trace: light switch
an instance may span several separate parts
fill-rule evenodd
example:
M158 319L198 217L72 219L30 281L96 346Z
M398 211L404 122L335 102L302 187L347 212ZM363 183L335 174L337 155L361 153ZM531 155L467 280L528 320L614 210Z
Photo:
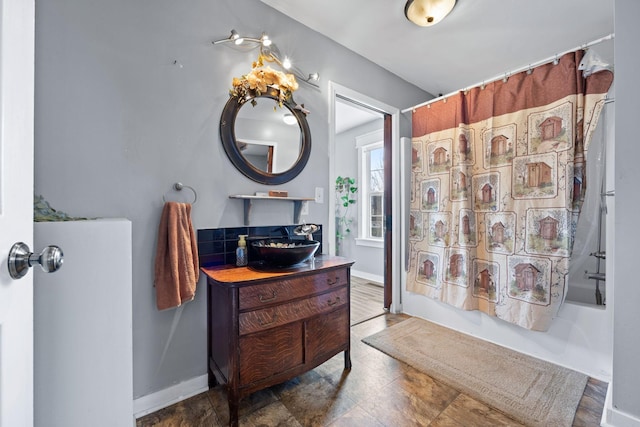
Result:
M315 190L315 202L318 203L324 203L324 189L321 187L316 187Z

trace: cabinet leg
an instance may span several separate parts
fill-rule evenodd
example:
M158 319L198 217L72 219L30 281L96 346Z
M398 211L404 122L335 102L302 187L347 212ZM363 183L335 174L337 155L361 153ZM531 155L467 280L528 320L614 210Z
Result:
M345 350L344 354L345 362L345 368L346 370L350 370L352 366L350 355L350 350Z
M239 404L238 399L230 395L228 400L229 410L229 427L238 427L239 423L239 419L238 414Z

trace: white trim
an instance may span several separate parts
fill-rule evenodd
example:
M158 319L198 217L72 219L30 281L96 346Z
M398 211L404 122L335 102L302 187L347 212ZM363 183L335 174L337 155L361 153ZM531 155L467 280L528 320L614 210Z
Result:
M328 82L329 130L329 209L328 236L335 236L335 184L333 180L335 176L335 136L335 109L336 95L339 94L344 97L355 100L362 104L371 106L375 110L392 115L392 168L393 172L392 183L392 217L397 219L393 222L392 258L391 263L393 274L392 279L392 302L390 310L393 314L402 311L401 294L401 282L404 272L404 268L400 258L401 254L401 223L401 219L400 180L401 173L400 166L400 110L397 108L330 81ZM330 254L335 254L335 239L329 238L328 243L328 250Z
M603 426L610 426L609 421L610 416L611 418L610 412L612 409L612 387L611 380L608 384L604 405L603 412L601 416L601 420L600 425Z
M383 128L367 133L355 137L356 143L356 148L360 148L376 143L380 143L380 146L383 146L384 138L384 129Z
M612 383L610 382L607 390L601 422L600 426L611 427L636 427L640 426L640 419L632 415L622 412L615 408L613 408L612 399Z
M357 238L356 237L355 242L357 246L362 246L378 248L384 248L384 241L381 239L361 238Z
M384 281L384 277L382 276L377 275L357 270L354 270L352 267L351 271L351 275L359 278L373 282L379 283L383 283Z
M208 375L206 374L166 388L150 394L134 399L133 403L134 417L137 419L143 416L164 408L208 390Z
M640 418L635 417L629 414L625 413L613 408L608 408L606 411L606 419L602 425L602 426L621 427L636 427L640 426Z
M264 146L268 146L266 147L273 146L272 167L272 171L277 171L277 158L280 151L279 148L279 142L270 140L263 140L247 139L243 138L241 139L237 139L237 143L245 142L244 143L257 145Z
M358 240L376 240L369 237L371 234L371 195L373 194L370 190L371 169L370 152L375 150L382 149L384 153L384 128L356 138L358 173L358 186L361 195L360 201L357 205L358 209L358 237L356 240L356 245ZM384 204L384 192L382 192L382 201ZM383 246L374 246L375 247L384 247ZM384 215L382 220L384 223ZM363 244L366 246L373 246L369 245ZM383 243L382 237L381 242Z

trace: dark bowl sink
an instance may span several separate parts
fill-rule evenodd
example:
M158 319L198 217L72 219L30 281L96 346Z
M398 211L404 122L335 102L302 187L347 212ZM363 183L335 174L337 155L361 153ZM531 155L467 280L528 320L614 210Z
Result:
M304 262L313 256L320 245L320 242L311 240L272 239L265 239L263 240L253 241L251 245L258 257L258 261L262 262L269 265L279 267L287 267Z

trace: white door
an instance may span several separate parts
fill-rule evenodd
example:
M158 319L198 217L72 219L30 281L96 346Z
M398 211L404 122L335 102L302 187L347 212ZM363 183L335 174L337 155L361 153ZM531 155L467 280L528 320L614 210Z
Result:
M33 301L32 272L19 280L10 279L7 263L9 250L15 242L22 241L31 247L33 240L33 153L34 91L34 32L35 8L33 0L0 0L0 427L33 426Z

